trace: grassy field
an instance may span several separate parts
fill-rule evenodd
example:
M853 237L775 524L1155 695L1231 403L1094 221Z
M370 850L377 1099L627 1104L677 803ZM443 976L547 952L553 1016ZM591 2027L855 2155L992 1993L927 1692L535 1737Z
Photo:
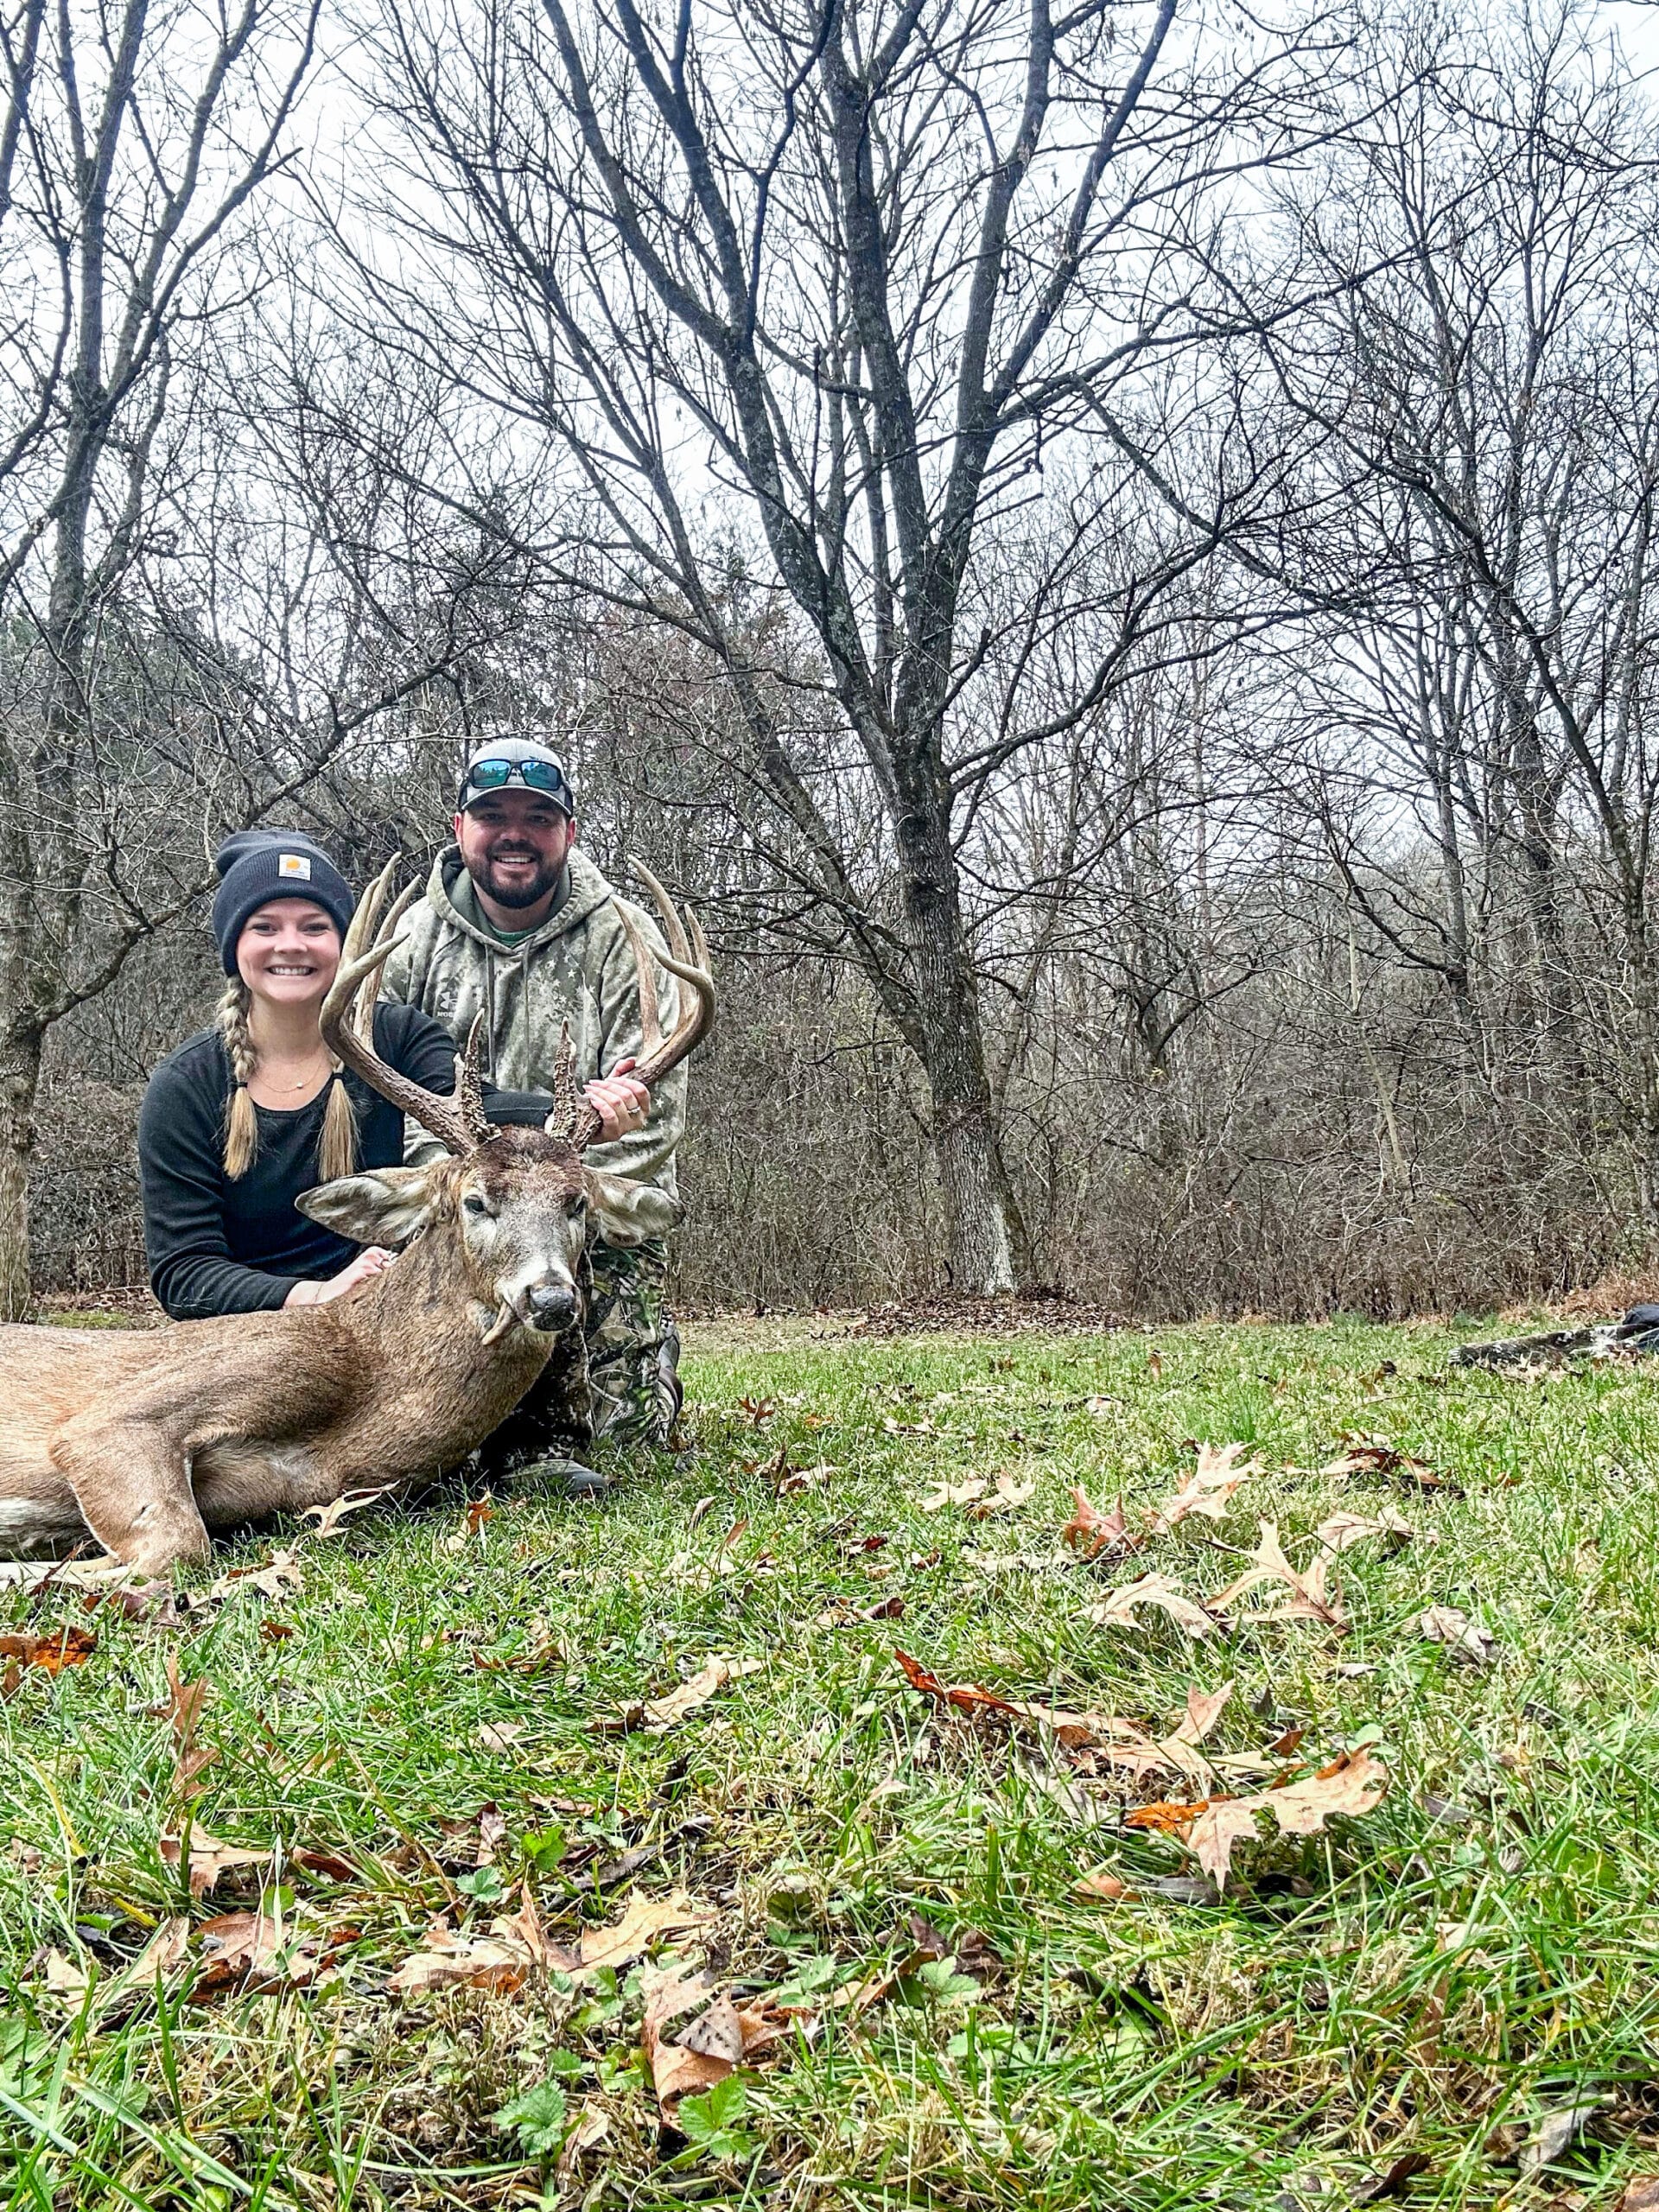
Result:
M527 2205L1345 2207L1351 2204L1637 2206L1659 2164L1659 1790L1656 1790L1659 1370L1641 1364L1520 1380L1450 1369L1440 1329L1198 1327L1096 1338L839 1339L760 1324L701 1332L689 1360L695 1452L589 1509L528 1493L360 1510L328 1532L289 1527L223 1555L187 1607L0 1590L7 1629L59 1639L13 1662L0 1708L0 2177L7 2205L258 2208ZM1260 1809L1218 1894L1170 1812L1135 1824L1137 1808L1293 1788L1344 1757L1387 1792L1301 1834ZM1249 1567L1268 1521L1299 1582L1266 1579L1185 1627L1157 1606L1102 1622L1113 1591L1152 1573L1188 1601L1212 1600ZM895 1648L944 1682L1085 1719L1060 1724L911 1686ZM1064 1544L1076 1487L1141 1543ZM1242 1445L1237 1491L1193 1488L1200 1445ZM58 1672L38 1663L70 1626L97 1639Z

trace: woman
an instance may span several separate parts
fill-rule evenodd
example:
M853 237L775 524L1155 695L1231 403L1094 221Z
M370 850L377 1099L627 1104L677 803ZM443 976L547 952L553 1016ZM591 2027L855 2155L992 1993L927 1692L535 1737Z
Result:
M177 1319L330 1301L385 1268L392 1255L377 1247L361 1250L296 1211L299 1192L359 1169L398 1165L404 1160L404 1116L329 1056L318 1028L321 1004L335 974L356 900L346 881L314 841L296 832L252 830L231 836L214 857L220 877L211 926L229 982L213 1027L191 1038L155 1071L140 1112L138 1140L147 1253L155 1296ZM388 1003L375 1009L374 1045L385 1061L431 1090L453 1090L454 1046L437 1023L414 1007ZM513 1094L487 1093L494 1119L539 1122L550 1102Z

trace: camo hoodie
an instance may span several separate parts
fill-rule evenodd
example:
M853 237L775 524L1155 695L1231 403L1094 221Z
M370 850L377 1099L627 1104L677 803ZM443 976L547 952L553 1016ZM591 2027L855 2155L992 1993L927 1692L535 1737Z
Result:
M543 925L514 946L505 946L469 920L450 897L463 868L459 848L452 844L435 861L424 898L412 906L385 966L382 996L421 1007L463 1044L480 1008L486 1018L480 1055L485 1075L504 1090L550 1091L563 1025L569 1023L578 1083L610 1071L620 1058L643 1052L636 965L615 909L624 902L651 945L663 944L656 923L614 892L594 863L576 847L569 855L569 894ZM613 1142L594 1143L584 1155L594 1166L676 1193L674 1153L684 1132L687 1076L683 1064L652 1089L650 1116L644 1129ZM677 984L659 968L656 978L662 1027L670 1028L677 1011Z

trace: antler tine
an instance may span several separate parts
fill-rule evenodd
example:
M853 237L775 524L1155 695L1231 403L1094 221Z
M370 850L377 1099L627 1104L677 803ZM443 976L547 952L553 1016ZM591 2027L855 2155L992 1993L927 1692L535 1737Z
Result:
M364 976L374 976L373 989L357 993L352 1020L358 1034L368 1049L373 1049L373 1015L379 999L382 964L395 945L397 925L420 893L417 881L408 885L376 929L375 911L382 902L387 875L393 862L372 887L364 905L372 906L363 934L370 940L370 951L362 957Z
M470 1153L493 1132L474 1097L477 1084L475 1066L468 1077L465 1063L458 1069L456 1093L452 1098L442 1097L388 1065L375 1049L372 1039L373 998L364 1013L359 1007L364 984L371 975L377 976L393 948L395 925L419 887L411 885L378 925L373 944L363 949L377 919L397 863L395 859L363 895L346 932L339 969L323 1003L319 1020L322 1040L333 1055L398 1110L416 1120L456 1156Z
M486 1019L484 1009L474 1016L463 1052L457 1058L454 1097L456 1107L473 1134L474 1143L487 1142L495 1132L488 1120L483 1104L480 1050Z
M690 1007L683 992L680 1014L671 1036L651 1046L633 1071L643 1082L654 1083L682 1061L714 1029L717 1002L706 939L695 912L688 906L683 917L656 876L636 857L630 864L649 888L668 939L669 951L655 957L665 969L690 988ZM643 978L648 962L640 958L636 931L629 931Z
M643 1048L632 1072L650 1088L678 1065L713 1028L716 1002L706 941L695 915L688 908L683 920L657 878L636 859L631 864L650 888L670 949L664 952L649 944L625 904L617 900L616 914L633 954L639 984ZM580 1152L599 1134L601 1124L594 1109L572 1096L569 1114L561 1100L545 1127L568 1137ZM654 966L660 966L686 986L673 1030L664 1037ZM558 1076L555 1076L556 1101L561 1099Z
M568 1020L563 1026L554 1064L551 1084L553 1105L543 1125L549 1133L575 1141L586 1117L593 1114L582 1100L575 1073L575 1052ZM594 1116L594 1128L598 1128L597 1118Z

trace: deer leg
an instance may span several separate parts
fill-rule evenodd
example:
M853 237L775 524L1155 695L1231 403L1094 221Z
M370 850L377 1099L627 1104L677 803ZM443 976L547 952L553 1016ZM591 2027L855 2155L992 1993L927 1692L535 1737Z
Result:
M73 1488L85 1523L108 1551L143 1573L162 1574L176 1564L207 1559L211 1543L194 1495L187 1456L179 1444L152 1422L72 1418L60 1427L50 1444L50 1457Z

